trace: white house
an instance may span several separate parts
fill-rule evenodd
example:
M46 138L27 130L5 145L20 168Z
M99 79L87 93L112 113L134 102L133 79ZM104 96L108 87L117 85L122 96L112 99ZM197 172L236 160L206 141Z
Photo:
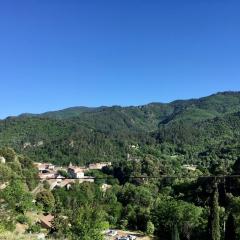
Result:
M92 170L100 170L104 167L111 166L111 162L100 162L102 163L97 163L89 164L89 169Z
M71 176L73 178L79 178L77 179L81 178L84 178L84 169L80 167L74 166L73 167L71 163L68 168L68 172Z

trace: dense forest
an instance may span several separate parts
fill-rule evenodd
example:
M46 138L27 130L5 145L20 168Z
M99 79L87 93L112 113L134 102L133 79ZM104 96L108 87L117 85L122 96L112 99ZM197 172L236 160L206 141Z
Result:
M53 227L46 236L51 239L63 239L100 240L104 239L104 231L108 229L130 230L144 234L154 239L167 240L198 240L202 239L219 240L231 240L240 239L240 163L240 92L225 92L215 94L205 98L177 101L168 104L154 103L137 107L109 107L91 108L79 107L36 115L32 114L25 114L0 121L0 158L5 160L0 162L0 184L6 186L0 190L0 239L17 239L9 235L19 223L26 225L26 233L39 233L43 230L34 220L33 215L50 214L54 216ZM109 161L113 164L100 170L91 171L87 173L96 178L94 183L73 184L71 188L57 188L51 191L47 183L43 183L43 189L35 195L35 190L39 185L38 173L33 164L33 161L52 162L58 165L67 165L71 162L77 165L83 165L94 162ZM102 191L102 184L108 185L109 189Z
M162 165L153 159L146 158L139 161L129 161L125 160L100 170L92 170L89 174L95 177L95 183L75 183L69 188L58 188L51 190L47 182L40 183L33 162L27 157L16 154L12 149L4 148L0 150L0 154L6 161L0 163L0 197L1 201L0 206L0 239L38 239L42 232L48 239L93 240L104 240L107 229L117 229L132 231L140 236L147 236L151 239L173 240L177 239L188 240L192 239L197 240L203 239L220 240L237 240L240 236L240 181L235 176L240 174L240 157L233 165L231 174L224 176L217 176L205 177L195 171L193 175L189 172L184 176L179 166L175 165L174 169L179 171L179 177L165 177L161 175ZM54 217L51 228L47 232L37 220L40 216L50 214ZM16 230L19 225L25 228L25 232L20 234ZM108 190L102 191L103 184L109 186ZM42 185L41 190L35 192L39 185Z
M81 165L91 162L107 161L116 162L125 160L129 157L134 158L149 156L160 160L176 158L185 163L190 163L209 168L212 163L225 164L227 170L236 159L239 153L240 121L240 92L225 92L198 99L176 101L166 104L156 103L135 107L118 107L120 106L94 108L78 107L36 115L32 114L23 114L17 117L10 117L0 122L0 146L9 146L37 161L50 161L56 164L65 165L71 162Z

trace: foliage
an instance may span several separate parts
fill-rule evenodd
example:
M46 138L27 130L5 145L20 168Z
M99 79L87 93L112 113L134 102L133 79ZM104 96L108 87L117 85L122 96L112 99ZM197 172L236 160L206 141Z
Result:
M29 218L26 216L22 214L20 216L19 214L16 218L17 222L21 223L22 224L28 224L29 222Z
M146 233L149 235L153 235L155 230L154 224L150 221L147 222Z
M175 224L173 225L172 234L172 240L180 240L178 229L178 228L177 224Z
M240 151L239 141L240 137L240 108L239 102L240 96L239 92L223 92L205 98L182 101L177 101L167 104L152 103L144 106L123 108L119 106L95 108L74 108L38 115L27 114L14 118L8 118L0 122L0 145L9 146L37 161L49 161L61 165L66 165L70 162L80 165L92 162L107 161L120 162L130 156L129 160L143 159L147 157L154 160L153 165L157 162L163 163L163 173L172 174L178 173L181 165L177 165L180 159L185 163L197 164L202 171L207 167L214 175L214 171L219 172L225 169L229 172ZM4 153L7 157L7 161L12 161L10 150ZM174 164L172 156L178 156ZM216 168L210 169L215 164Z
M101 232L106 229L104 224L103 223L104 217L102 212L95 209L95 210L90 206L85 206L84 208L82 207L77 211L76 218L74 218L72 224L71 233L70 235L72 240L76 239L91 240L104 240L103 236Z
M66 178L71 178L72 177L67 171L63 170L58 170L58 174L63 177Z
M48 190L44 190L40 192L39 192L36 197L37 202L43 205L43 210L46 212L50 212L54 207L55 200L53 194Z
M5 147L1 149L0 150L0 156L4 157L6 160L6 162L13 162L15 159L16 154L14 150L10 148Z
M38 224L33 224L32 226L31 224L27 230L27 232L32 233L39 233L41 230L41 226Z
M182 233L185 237L189 235L199 227L202 222L201 219L204 210L191 204L183 201L176 200L172 198L166 197L160 197L156 202L154 207L152 211L152 216L153 222L156 229L156 233L160 236L166 237L170 235L174 224L178 223L180 229L182 229ZM183 231L185 228L188 231Z
M210 232L210 239L213 240L220 240L221 237L220 232L220 227L219 210L218 196L218 191L216 188L213 195L213 197L211 205L211 209L209 218Z
M236 232L236 227L235 220L233 214L230 213L227 219L226 224L225 239L225 240L232 239L230 240L235 240L237 239Z
M3 199L5 200L8 205L9 208L14 210L20 213L23 213L33 208L32 200L33 200L31 195L27 190L23 183L19 180L14 180L11 180L9 184L3 192L2 195Z
M36 196L37 204L43 206L44 211L54 215L53 228L49 236L58 239L68 239L99 240L103 239L102 232L109 227L135 230L139 230L162 239L209 239L218 240L225 235L240 237L240 180L232 176L240 172L239 156L240 152L240 93L227 92L216 94L205 98L174 102L167 104L153 103L138 107L128 107L74 108L38 115L25 115L0 121L0 157L6 158L6 163L0 163L0 183L7 185L0 193L3 203L0 208L0 228L4 232L13 227L16 221L23 223L27 221L24 213L35 209L31 192L39 183L37 170L32 161L44 161L66 166L71 162L75 165L86 165L93 162L112 161L112 166L106 167L101 171L90 171L86 174L96 177L95 183L74 184L70 189L58 188L50 192L48 184L43 183L45 189ZM30 225L28 232L40 232L40 225ZM102 183L111 184L110 188L104 193L101 188ZM67 173L60 170L61 176L68 177ZM227 218L226 233L222 232ZM202 177L211 174L218 177ZM214 185L216 178L218 187Z

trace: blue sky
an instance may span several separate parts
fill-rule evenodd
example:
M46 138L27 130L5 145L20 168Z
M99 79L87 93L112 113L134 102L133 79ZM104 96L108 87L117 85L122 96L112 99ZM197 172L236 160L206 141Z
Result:
M126 105L139 105L151 102L167 102L177 99L183 99L208 95L218 91L233 90L240 90L240 27L239 1L205 0L198 1L186 0L171 0L167 1L151 0L19 0L8 0L0 2L0 118L25 112L31 112L36 113L73 106Z

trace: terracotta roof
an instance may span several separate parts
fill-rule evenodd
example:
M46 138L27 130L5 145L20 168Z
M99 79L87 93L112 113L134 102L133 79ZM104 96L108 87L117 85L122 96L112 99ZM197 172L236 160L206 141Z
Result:
M50 214L45 216L44 215L40 217L41 225L42 223L43 227L48 228L52 228L52 222L54 218L54 216Z
M67 169L71 170L76 173L79 172L84 172L84 168L82 167L70 167Z

